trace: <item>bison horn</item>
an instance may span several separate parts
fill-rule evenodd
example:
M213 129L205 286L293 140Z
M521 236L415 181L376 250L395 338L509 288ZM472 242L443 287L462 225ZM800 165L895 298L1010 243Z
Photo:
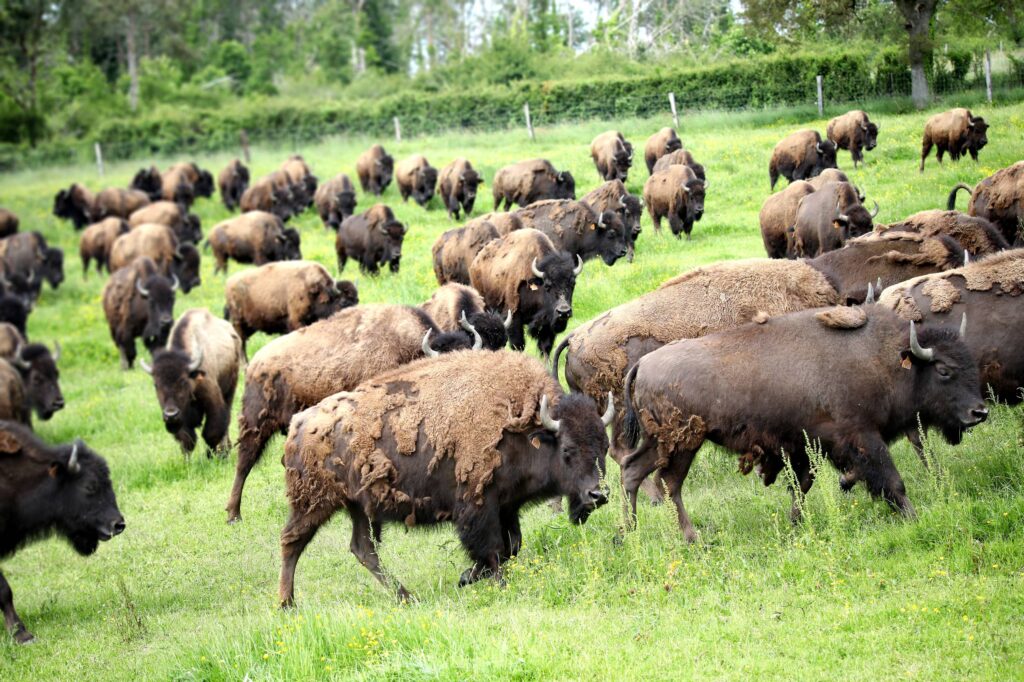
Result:
M919 344L915 324L912 320L910 326L910 348L913 355L922 360L930 362L934 359L934 349L930 348L924 348Z
M465 173L461 173L459 177L460 181L464 182L465 180Z
M503 322L503 326L507 331L509 329L512 323L512 319L513 315L511 310L508 310L505 318Z
M548 398L546 394L541 396L540 405L540 417L542 425L548 430L556 434L559 432L560 426L560 420L556 420L551 417L548 407Z
M537 266L537 260L535 256L531 264L531 269L534 276L540 279L544 279L544 274Z
M564 171L562 172L558 172L557 176L557 180L560 182L564 182Z
M143 287L140 279L136 279L136 288L139 294L144 298L148 298L150 292L145 288Z
M78 474L81 469L78 459L78 452L79 444L77 439L72 448L67 465L68 471L73 474Z
M620 195L619 198L619 206L622 208L626 208L625 196Z
M816 145L816 150L819 154L822 153L822 143L820 142L819 141Z
M402 234L403 236L407 234L408 230L409 229L407 224L403 224L402 227Z
M868 127L866 123L861 123L861 125L860 126L863 131L866 132L868 131Z
M201 345L196 346L197 353L190 361L188 368L189 373L197 371L202 363L204 351ZM193 343L195 343L195 338L193 335Z
M961 324L959 330L959 336L961 340L964 340L966 336L967 325L967 321L966 312L964 312L962 316Z
M883 289L881 277L879 276L876 280L875 286L876 290L880 294Z
M863 304L871 304L875 303L875 293L873 285L869 282L867 289L867 293Z
M599 228L603 228L604 226L604 220L603 213L599 215L597 222L597 227Z
M582 272L583 266L583 261L581 257L577 253L577 265L573 271L574 276L578 276Z
M153 373L153 369L151 365L141 358L139 364L143 371L150 375Z
M439 353L431 348L429 344L429 339L431 332L429 328L425 334L422 341L421 348L423 352L426 357L435 358L439 356Z
M873 219L878 215L879 211L879 206L877 202L878 201L873 201L874 207L875 207L874 211L869 214L872 219Z
M20 343L15 350L13 357L11 359L11 363L16 367L22 370L26 371L30 369L31 365L23 359L22 354L24 348Z
M970 264L970 257L969 252L965 250L964 253L964 258L963 265L966 266Z
M613 393L609 390L608 397L607 408L601 418L602 424L606 427L610 425L614 417L614 398Z
M176 291L179 287L180 282L177 276L178 275L172 274L172 282L171 289L172 291Z
M472 324L469 323L467 319L464 311L463 311L459 321L460 326L466 331L470 332L474 338L474 342L472 350L480 350L482 347L482 338L479 333Z
M55 364L60 360L61 354L61 347L59 341L55 341L54 349L54 353L53 358Z

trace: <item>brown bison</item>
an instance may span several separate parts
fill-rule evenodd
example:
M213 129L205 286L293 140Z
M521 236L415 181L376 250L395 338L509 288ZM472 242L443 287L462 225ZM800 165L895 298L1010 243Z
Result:
M801 201L808 195L814 192L815 188L807 181L798 180L791 183L782 191L769 195L764 202L759 214L759 219L763 242L768 258L792 258L796 256L793 240L797 214Z
M3 271L3 276L11 280L20 275L28 283L33 301L37 298L42 281L46 280L55 290L64 281L63 262L64 258L62 249L49 246L45 238L38 232L19 232L0 240L0 265Z
M535 159L506 166L498 170L495 175L492 189L495 211L501 210L503 201L506 210L510 210L513 205L526 206L536 201L547 199L575 199L575 180L569 171L557 171L547 159Z
M380 266L387 264L392 273L398 273L400 264L402 243L409 228L396 219L390 208L383 204L376 204L361 214L351 216L342 223L336 236L336 249L339 273L343 271L349 257L353 258L359 265L360 271L372 275L378 275Z
M440 172L438 182L438 192L447 209L448 217L458 220L460 216L460 210L464 212L467 217L472 213L479 186L483 183L483 179L467 159L458 158L443 168Z
M198 243L202 237L200 217L189 213L183 205L168 201L161 200L152 203L133 212L127 221L132 228L145 224L161 224L171 228L180 243Z
M635 244L641 232L641 220L643 209L643 204L640 197L630 194L620 180L613 180L603 184L583 197L582 201L588 204L597 211L603 212L610 210L618 213L623 222L627 246L626 259L628 263L633 261L635 250Z
M500 236L504 236L516 230L522 229L523 225L517 216L513 213L496 211L494 212L486 213L468 222L467 226L477 223L483 222L487 222L493 225L497 230Z
M287 492L292 511L281 537L283 559L279 595L283 607L294 602L294 574L297 561L318 529L339 509L346 509L353 523L351 551L384 586L394 588L377 555L382 521L403 522L409 526L452 521L473 564L460 575L460 587L489 576L500 583L504 563L517 554L523 541L518 517L522 507L556 496L569 496L571 521L584 524L590 513L608 501L602 478L608 441L605 431L610 409L602 416L591 398L564 394L538 361L508 351L459 352L396 369L362 384L350 392L332 396L295 416L289 429L284 458ZM397 598L408 601L410 593L398 582Z
M0 532L0 558L8 558L25 545L57 534L66 538L79 555L88 556L95 552L100 541L108 541L125 530L125 521L118 509L107 466L104 459L78 439L72 444L52 446L43 443L29 428L12 422L0 422ZM30 643L34 638L15 611L11 587L0 572L0 603L8 630L18 644Z
M475 257L488 242L498 239L502 236L491 222L481 219L477 219L460 228L455 228L442 233L432 246L432 253L435 276L439 284L443 285L450 282L470 284L469 267Z
M643 434L643 443L622 462L622 481L627 494L628 525L634 524L638 485L652 472L658 469L677 510L679 528L689 542L697 539L679 492L698 449L708 440L740 455L740 472L756 470L768 486L789 463L798 483L790 518L799 519L801 501L813 483L815 470L807 451L808 443L817 443L828 460L842 473L841 486L846 491L862 480L870 493L910 517L915 513L886 445L914 425L939 428L948 441L959 444L963 431L985 420L988 413L981 398L978 372L965 342L954 332L936 329L917 330L888 310L871 306L801 311L695 339L681 340L645 355L628 373L624 388L627 404L626 429L631 445Z
M425 207L433 197L438 179L438 170L430 165L429 161L422 155L414 155L399 162L395 169L395 181L404 202L411 196L418 205Z
M162 174L156 166L149 166L151 167L141 169L137 172L129 186L130 189L142 191L148 195L151 201L157 201L162 199Z
M827 138L839 149L849 150L856 170L859 162L863 162L863 150L873 150L877 144L878 125L870 121L865 111L860 110L853 110L828 121L826 132Z
M599 176L604 181L619 180L625 183L633 158L633 147L623 136L620 132L612 130L597 135L592 142L590 149L591 155Z
M354 213L357 203L354 186L346 174L341 173L330 180L318 186L314 196L314 203L321 219L325 226L336 231L343 221Z
M81 185L74 183L66 190L61 190L55 197L53 212L55 216L72 220L75 230L81 229L90 224L111 216L115 216L127 219L132 213L150 202L148 195L141 191L118 188L108 188L94 195Z
M164 345L173 322L173 309L176 291L179 283L176 277L168 279L149 257L141 257L111 275L103 290L103 308L113 340L120 353L121 369L131 369L136 355L135 338L141 337L146 348L152 352Z
M928 236L947 235L953 238L968 252L973 256L985 255L1009 248L1009 244L997 227L986 219L972 216L953 210L945 211L934 209L916 213L898 222L885 225L875 225L875 231L882 233L897 231L905 231L918 233Z
M293 415L340 391L351 390L364 380L423 356L424 336L428 333L440 333L435 324L423 310L408 306L376 304L355 306L271 341L253 356L247 368L239 424L238 457L235 481L227 507L229 523L239 520L242 491L247 476L264 451L266 444L274 434L285 431Z
M611 209L599 213L584 202L569 200L546 200L533 203L515 212L525 228L537 229L547 235L558 250L565 251L586 261L599 257L608 265L612 265L627 253L627 239L623 222L619 214Z
M17 232L19 228L19 219L17 215L8 209L0 208L0 238L9 236Z
M240 198L239 205L242 214L257 211L274 214L283 221L289 219L293 214L292 208L294 197L289 187L277 186L268 176L258 180L247 188ZM279 174L286 179L286 176Z
M120 236L127 233L130 229L128 223L123 218L111 217L89 226L82 233L80 238L79 251L83 269L83 279L87 276L90 260L95 260L97 272L102 273L103 268L109 269L109 257L114 241Z
M705 167L694 159L693 155L687 150L679 149L660 157L654 165L652 173L663 170L673 165L684 165L689 166L696 176L702 180L706 180L706 174Z
M230 257L240 263L250 263L261 265L276 261L301 259L300 236L294 228L285 228L279 216L262 211L251 211L219 223L211 231L206 243L213 249L215 260L214 273L227 271L227 262Z
M667 217L672 233L678 238L682 232L690 240L693 223L700 220L703 214L705 194L707 183L697 178L692 169L684 165L673 165L665 170L654 172L645 183L643 197L648 213L651 217L656 231L660 232L662 219Z
M549 238L540 231L524 228L485 245L470 266L471 285L482 295L487 305L494 310L512 314L512 318L507 326L510 346L516 351L525 349L524 326L528 327L529 333L537 342L538 349L545 358L550 354L556 335L564 331L572 314L572 299L577 278L582 271L583 263L581 259L556 249Z
M2 359L0 363L0 420L17 422L31 428L31 414L25 390L24 380L15 366L8 359Z
M805 180L815 190L820 189L825 183L832 182L851 182L848 176L842 171L835 168L826 168L817 175L809 179ZM863 192L857 187L857 192L861 202L863 202L864 198Z
M172 328L166 349L159 349L154 352L152 366L140 359L141 368L152 376L165 427L177 440L186 456L193 451L197 442L196 429L202 425L202 436L209 450L225 455L230 448L228 432L231 407L238 380L239 368L245 365L242 341L228 322L216 318L205 309L197 308L184 312Z
M375 144L357 158L356 171L363 191L380 196L392 181L394 169L394 160L380 144Z
M14 358L26 342L25 338L18 328L12 324L7 322L0 322L0 358L8 360Z
M968 210L969 215L987 219L998 226L1007 242L1019 246L1024 244L1024 179L1024 161L1020 161L1010 166L1000 170L978 183L973 189L969 186L961 183L956 186L949 195L947 208L952 211L955 207L956 193L961 189L967 189L971 194Z
M958 161L963 154L968 153L977 162L979 152L987 143L987 133L988 125L983 118L973 116L969 110L964 108L957 108L931 116L926 123L922 143L922 152L919 170L923 173L925 161L934 145L937 150L937 161L941 165L944 153L948 152L953 161Z
M213 196L214 185L212 175L207 171L200 168L194 162L181 162L172 166L165 172L160 175L160 197L165 200L180 203L185 206L191 206L196 198Z
M815 257L825 252L839 248L849 239L871 232L873 228L873 219L878 213L877 201L874 212L869 212L861 203L856 189L851 183L841 182L826 183L818 190L805 196L800 200L794 225L793 249L799 257Z
M805 180L820 174L825 168L836 168L836 147L833 142L821 139L820 133L813 130L802 130L790 134L775 146L769 164L770 187L773 191L780 175L790 181Z
M59 383L59 372L56 366L61 357L60 345L56 344L53 352L45 345L38 343L27 343L17 348L7 360L18 371L22 384L23 402L17 411L23 411L23 419L4 415L3 419L14 419L31 426L29 410L34 411L41 420L47 421L58 411L64 409L65 403Z
M297 215L313 204L318 184L318 179L302 156L297 154L291 156L280 166L279 171L285 175L294 195L293 212Z
M682 143L675 130L669 127L664 127L646 140L645 149L645 161L650 175L654 173L654 165L661 157L674 151L682 149Z
M250 179L249 169L238 159L234 159L218 173L218 186L224 206L229 211L234 212L240 205L241 199L249 185Z
M321 264L307 261L287 261L267 264L232 275L226 282L224 315L231 323L244 344L257 331L272 334L288 333L330 316L342 309L358 303L358 295L355 287L351 282L333 279Z
M471 328L481 336L484 349L497 350L507 345L507 326L511 325L511 314L507 314L504 320L497 314L486 310L483 297L472 287L456 283L448 283L438 288L428 300L420 306L433 320L442 333L449 333L463 331L472 333Z
M200 268L200 255L195 246L189 243L181 244L171 229L163 225L153 224L143 224L116 238L110 250L108 268L112 273L127 266L139 258L148 257L155 263L165 276L173 275L179 280L183 292L187 293L201 283Z

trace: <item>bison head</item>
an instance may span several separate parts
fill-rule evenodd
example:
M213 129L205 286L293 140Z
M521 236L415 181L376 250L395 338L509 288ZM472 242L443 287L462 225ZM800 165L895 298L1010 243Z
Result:
M196 391L196 382L203 374L201 367L203 356L203 348L197 347L194 357L180 349L159 350L154 353L152 367L144 361L140 361L141 368L152 376L165 427L170 434L180 431ZM194 443L184 444L189 451L194 447ZM193 346L197 345L193 336Z
M193 164L198 175L194 188L196 197L211 197L214 190L214 180L212 174L208 171L199 168Z
M188 213L186 209L182 211L184 216L183 225L181 232L178 236L180 241L199 243L202 239L201 220L198 215Z
M568 171L562 171L557 174L555 181L556 186L553 198L558 199L568 199L575 200L576 196L575 191L575 181L573 175Z
M155 201L160 199L162 195L162 178L159 170L155 167L151 167L139 170L134 177L130 185L131 189L139 190L147 194L151 200Z
M41 269L42 275L49 283L53 289L57 289L64 280L64 255L61 249L54 247L47 247L44 252L44 257Z
M335 199L339 216L339 222L354 214L357 203L355 192L347 190L338 193ZM337 229L337 224L335 224L333 229Z
M117 505L106 462L79 439L74 444L49 448L51 474L58 482L54 496L48 500L49 514L57 519L56 525L59 533L65 536L80 555L88 556L95 552L100 541L107 541L124 531L125 523Z
M593 237L593 244L588 244L589 239L584 239L584 245L588 251L600 256L607 265L612 266L618 259L627 255L628 239L625 226L620 214L614 211L609 210L601 213L592 229L588 231Z
M472 212L479 186L484 182L479 174L475 169L469 168L460 174L459 179L461 199L462 204L467 214Z
M56 345L53 355L44 344L32 343L18 349L11 361L21 374L25 385L27 398L30 406L43 421L49 420L54 413L64 408L65 403L59 384L59 372L56 364L60 357L60 346Z
M507 325L511 324L511 311L504 318L496 312L477 312L463 318L464 322L460 320L460 325L469 333L470 327L478 333L482 341L482 347L489 350L499 350L507 345Z
M55 197L54 203L53 214L57 217L72 220L75 229L80 229L91 221L91 208L85 200L77 184L72 184L68 189L59 191Z
M324 287L315 295L310 311L311 322L329 317L339 310L358 304L358 293L355 285L350 281L339 279Z
M393 157L385 153L374 160L375 174L378 180L380 190L383 191L391 182L393 178L393 168L394 164Z
M613 397L609 393L607 408L602 416L591 398L582 394L562 396L555 408L550 410L547 395L542 396L539 409L539 416L543 430L531 434L531 440L536 439L553 449L555 453L549 459L560 493L568 496L570 519L575 523L584 524L591 513L608 502L608 494L603 481L609 443L606 430L614 415Z
M869 212L860 202L849 206L845 212L841 212L839 202L837 201L833 227L840 232L840 239L844 242L849 239L869 233L873 231L873 219L879 211L878 203L874 202L875 211Z
M546 255L538 262L535 258L531 266L533 277L528 283L530 298L537 299L539 312L530 323L531 328L549 325L556 333L563 331L572 315L572 300L577 276L582 272L583 263L579 256L574 257L566 252L556 251Z
M388 263L392 273L397 273L399 270L402 248L404 237L408 230L407 226L393 219L389 219L377 228L380 235L379 247L378 251L380 255L378 259L379 264Z
M874 122L869 122L862 126L862 131L864 135L864 146L866 150L873 150L877 145L878 126Z
M188 293L193 288L201 284L200 271L200 254L194 244L186 243L178 247L173 257L172 270L180 283L184 293Z
M670 130L670 134L666 140L664 147L664 152L666 155L682 148L682 143L675 130Z
M434 196L437 180L438 173L436 168L428 166L423 168L418 169L415 175L414 184L412 194L415 201L421 206L426 206Z
M272 260L301 260L301 236L295 228L284 228L276 238L276 257Z
M967 137L965 142L964 151L969 152L974 160L977 160L977 154L988 142L987 135L988 125L983 117L974 117L972 116L968 125Z
M696 221L701 220L704 210L704 205L706 190L708 183L698 178L688 180L685 188L687 196L686 203L687 213Z
M836 146L831 140L822 140L817 143L815 149L817 156L817 162L815 168L815 175L820 174L821 171L828 168L837 168L836 155Z
M175 298L175 293L179 285L178 277L173 275L171 279L158 274L147 277L144 282L140 279L136 279L136 293L146 302L147 312L147 318L142 332L143 344L151 351L165 345L173 322L173 310Z

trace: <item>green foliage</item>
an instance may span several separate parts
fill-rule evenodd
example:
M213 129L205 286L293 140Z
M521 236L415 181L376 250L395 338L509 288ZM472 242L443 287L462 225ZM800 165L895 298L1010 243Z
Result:
M360 17L360 23L356 41L357 45L365 50L366 66L373 68L377 68L389 73L395 73L401 69L398 52L392 40L392 28L389 15L393 11L390 0L364 0Z
M249 56L244 46L239 42L231 40L223 42L218 45L213 64L221 70L232 79L232 90L239 94L243 92L252 72L252 67Z

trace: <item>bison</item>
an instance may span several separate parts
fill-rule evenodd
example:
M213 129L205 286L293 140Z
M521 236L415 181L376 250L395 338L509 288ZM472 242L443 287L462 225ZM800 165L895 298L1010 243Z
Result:
M842 171L835 168L826 168L817 175L809 179L805 180L814 190L820 189L825 183L832 182L851 182L848 176ZM855 186L860 201L863 202L865 197L862 191Z
M25 338L17 327L7 322L0 322L0 358L10 360L16 356L26 342Z
M439 284L443 285L450 282L470 284L469 268L474 258L487 243L502 236L491 222L481 219L477 219L460 228L451 229L441 234L432 246L432 253L435 276Z
M60 345L56 344L52 354L48 347L39 343L30 343L20 347L8 361L19 371L24 386L26 418L29 407L42 421L48 421L57 411L64 409L65 403L59 383L59 372L57 365L61 355ZM30 425L27 419L21 421Z
M63 269L64 255L61 249L49 246L45 238L38 232L32 232L20 232L0 240L0 258L5 276L9 279L16 275L21 275L28 282L33 283L33 295L38 296L38 287L44 279L55 289L64 281L64 273Z
M650 175L653 174L655 164L661 157L674 151L682 149L682 143L675 130L669 127L664 127L646 140L645 149L645 161Z
M705 167L694 159L692 153L687 150L679 149L661 156L654 165L652 173L666 169L670 166L675 165L684 165L689 166L696 176L702 180L706 180L706 174Z
M836 146L832 141L822 140L819 132L812 130L802 130L790 134L775 146L769 164L770 187L773 191L780 175L790 181L805 180L818 175L827 168L836 168Z
M0 208L0 238L9 236L17 232L19 228L19 219L17 215L11 211L5 208Z
M162 174L156 166L149 166L151 167L141 169L137 172L129 186L130 189L142 191L148 195L151 201L159 201L162 197Z
M500 236L504 236L523 227L522 223L514 213L494 211L494 212L486 213L466 223L467 226L479 223L487 222L494 226Z
M998 226L1007 242L1019 246L1024 245L1024 232L1021 227L1024 223L1024 161L1020 161L1010 166L1000 170L980 182L973 188L962 183L953 188L948 199L947 208L953 211L957 192L961 189L967 189L971 194L968 210L969 215L987 219Z
M609 498L602 482L608 440L605 432L611 404L603 416L589 397L564 394L536 360L506 350L456 353L402 367L365 382L346 394L333 395L292 418L283 460L291 514L281 534L282 566L279 595L282 606L293 605L295 565L315 533L340 507L345 509L353 522L351 552L386 587L394 587L378 558L382 522L404 522L408 527L452 521L473 564L460 575L460 587L489 576L500 583L504 563L517 554L523 544L518 512L525 506L556 496L569 496L571 521L581 524ZM396 595L404 602L411 595L399 582Z
M55 216L71 220L76 231L90 224L111 216L115 216L127 219L132 213L150 202L148 195L141 191L118 188L108 188L95 195L79 184L74 183L66 190L61 190L55 197L53 212Z
M264 177L248 187L242 195L238 205L243 214L256 211L270 213L279 217L282 221L290 218L293 213L292 209L294 200L293 195L289 187L275 186L271 179Z
M342 223L336 236L336 249L339 273L343 271L349 257L357 261L361 272L373 275L378 275L380 266L387 264L392 273L398 273L400 264L402 243L409 228L397 220L390 208L383 204L376 204L363 213L351 216Z
M536 202L515 212L525 228L537 229L547 235L558 250L565 251L586 261L599 257L608 265L612 265L627 253L627 239L623 222L619 214L611 210L597 212L586 203L572 200L547 200Z
M126 220L116 217L110 217L89 226L81 234L79 246L79 252L82 263L83 273L83 278L86 278L91 259L96 262L96 271L101 274L104 267L109 270L109 257L114 241L120 236L127 233L130 229Z
M635 251L635 244L641 232L641 221L643 206L641 198L629 193L622 182L617 179L603 184L583 197L582 201L588 204L596 210L602 212L610 210L618 212L624 224L624 232L627 244L626 261L632 263Z
M2 359L0 363L0 420L7 420L20 423L31 428L31 413L26 394L24 380L16 367L8 359Z
M985 255L1009 248L1009 244L997 227L986 219L967 215L954 210L926 210L912 215L899 222L886 225L875 225L875 231L884 233L899 231L906 231L918 233L928 236L947 235L953 238L968 252L973 256Z
M844 149L849 151L856 170L859 162L863 162L863 150L873 150L877 144L878 125L870 121L866 113L861 110L853 110L832 119L827 124L826 133L828 140L832 142L837 149Z
M399 162L395 170L395 180L402 198L405 202L411 196L418 205L425 207L433 197L438 179L438 172L423 155L414 155Z
M294 197L293 209L295 214L300 213L313 204L318 182L317 178L312 172L309 166L301 155L296 154L289 157L281 166L279 170L284 173L293 191Z
M141 337L146 348L152 352L165 344L173 321L173 309L176 291L179 285L177 277L167 278L149 257L142 257L111 275L103 290L103 308L113 340L120 353L121 369L126 370L132 367L136 353L135 339Z
M116 238L111 248L107 267L113 273L128 265L138 258L147 257L153 260L165 276L175 275L180 282L183 292L187 293L200 284L200 255L195 246L189 243L180 244L171 229L163 225L155 224L143 224Z
M162 200L152 203L133 212L127 221L132 228L145 224L161 224L171 228L180 243L197 243L202 239L201 222L198 216L188 213L184 205Z
M662 219L667 217L671 231L678 238L682 232L690 240L693 223L700 220L703 214L705 194L708 183L697 178L690 167L682 165L674 165L664 170L654 172L645 183L643 195L647 210L652 219L656 231L660 232Z
M799 202L794 226L793 249L798 256L813 257L841 247L847 240L871 232L873 228L873 219L878 213L877 201L874 212L869 212L861 203L856 189L851 183L841 182L824 183L820 189L803 197Z
M140 368L152 376L165 427L177 440L186 456L194 450L197 442L196 429L202 425L202 437L209 450L225 455L230 448L228 432L231 407L238 379L239 368L245 365L242 341L228 322L216 318L205 309L197 308L184 312L172 328L166 349L159 349L154 352L152 366L140 359Z
M214 273L227 271L227 262L229 258L241 263L252 263L258 265L277 261L301 259L300 236L295 228L285 228L280 217L264 211L251 211L219 223L211 231L206 243L212 248L215 259Z
M633 157L633 146L627 142L621 133L613 130L602 133L595 137L591 144L590 152L599 176L604 181L618 180L626 182Z
M66 538L80 555L89 556L95 552L100 541L108 541L125 530L125 521L118 508L106 463L103 458L79 440L67 445L50 446L44 443L27 427L10 422L0 422L0 514L0 557L8 558L25 545L57 534ZM17 643L24 644L35 639L15 611L11 587L0 572L0 603L8 629Z
M272 334L291 332L325 318L344 308L358 303L358 295L355 287L351 282L333 279L321 264L307 261L288 261L268 264L235 274L228 279L225 286L225 318L230 321L243 344L257 331Z
M801 501L814 482L815 468L808 451L816 444L841 475L843 491L863 480L869 492L909 517L916 513L886 446L911 426L938 427L950 442L959 443L963 431L983 421L988 413L981 398L978 372L966 344L956 333L938 329L918 330L879 306L801 311L699 338L680 340L645 355L625 377L626 429L631 446L642 433L643 443L622 461L622 480L627 496L627 526L635 524L637 489L649 474L658 469L677 510L679 529L690 543L698 538L681 500L680 490L697 451L706 440L740 454L740 472L755 470L769 486L788 463L800 491L793 489L792 520L799 519Z
M976 117L966 108L955 108L930 117L926 123L922 143L922 150L919 171L923 173L925 161L934 145L937 150L937 160L940 166L944 153L948 152L953 161L958 161L963 154L969 153L973 160L977 161L979 152L987 143L987 133L988 125L982 117Z
M449 218L460 219L460 209L467 217L472 213L478 189L483 182L482 178L467 159L458 158L446 166L440 171L437 191L446 207Z
M535 159L506 166L498 170L495 175L492 189L495 211L501 210L503 201L506 210L510 210L513 205L526 206L536 201L547 199L575 199L575 180L569 171L557 171L549 160L543 159Z
M343 221L354 213L357 203L354 186L346 174L341 173L325 183L318 186L314 196L314 203L321 219L325 226L336 231Z
M808 181L798 180L791 183L782 191L769 195L764 202L759 214L759 219L762 237L767 256L771 258L792 258L796 256L793 240L797 213L803 199L816 190Z
M463 331L471 333L470 327L481 336L485 349L498 350L507 344L507 328L512 322L511 314L507 314L504 320L496 313L487 311L483 297L472 287L456 283L448 283L438 288L428 300L420 306L430 316L442 333L450 333Z
M394 169L394 160L380 144L375 144L357 158L356 171L363 191L380 196L392 181Z
M228 211L233 212L240 206L241 199L249 185L250 179L249 169L238 159L234 159L218 173L218 186L224 206Z

